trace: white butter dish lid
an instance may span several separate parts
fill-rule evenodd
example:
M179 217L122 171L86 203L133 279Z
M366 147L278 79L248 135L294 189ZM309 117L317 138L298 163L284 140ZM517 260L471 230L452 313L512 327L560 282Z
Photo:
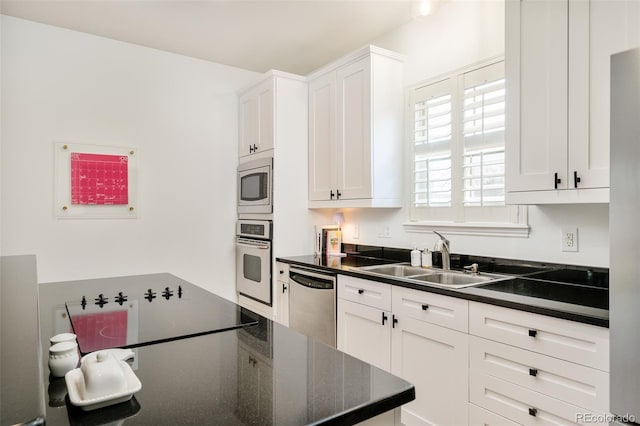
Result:
M69 399L73 405L78 406L85 411L90 411L129 400L133 394L137 392L142 388L142 384L128 364L123 361L118 361L121 365L126 382L126 389L125 391L88 399L82 398L85 394L84 387L85 383L83 374L80 368L73 369L66 374L65 377Z

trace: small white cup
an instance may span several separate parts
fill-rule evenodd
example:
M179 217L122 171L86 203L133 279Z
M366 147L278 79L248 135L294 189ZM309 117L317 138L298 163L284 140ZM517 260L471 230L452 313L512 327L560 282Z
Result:
M52 345L63 342L76 342L77 337L75 334L71 333L62 333L54 336L50 338L50 345Z
M51 374L55 377L63 377L69 371L76 368L79 362L78 346L76 342L68 341L54 344L49 348L49 358L48 363Z

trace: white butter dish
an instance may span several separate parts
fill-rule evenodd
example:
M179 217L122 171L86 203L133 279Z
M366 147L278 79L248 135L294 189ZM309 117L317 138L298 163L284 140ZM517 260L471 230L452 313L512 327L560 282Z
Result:
M98 397L89 398L85 398L86 393L84 376L81 368L74 369L68 372L65 377L69 399L72 404L79 407L85 411L89 411L130 400L133 394L137 392L142 388L142 384L128 364L123 361L118 361L123 372L126 384L125 390L120 392L102 395Z

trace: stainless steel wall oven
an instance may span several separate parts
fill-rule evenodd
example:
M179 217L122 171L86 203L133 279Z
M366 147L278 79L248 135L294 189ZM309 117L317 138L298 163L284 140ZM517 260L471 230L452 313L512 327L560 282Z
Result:
M270 306L272 305L272 246L271 242L272 234L272 222L264 220L246 220L242 219L237 221L236 230L236 286L237 292L245 296Z

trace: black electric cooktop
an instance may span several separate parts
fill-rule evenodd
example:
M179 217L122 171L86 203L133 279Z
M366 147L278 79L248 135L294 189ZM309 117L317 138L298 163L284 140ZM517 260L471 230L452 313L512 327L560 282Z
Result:
M258 317L229 301L204 290L170 274L154 274L141 276L88 280L82 286L82 294L76 293L65 303L73 331L77 336L78 345L82 354L109 348L130 348L256 325Z

